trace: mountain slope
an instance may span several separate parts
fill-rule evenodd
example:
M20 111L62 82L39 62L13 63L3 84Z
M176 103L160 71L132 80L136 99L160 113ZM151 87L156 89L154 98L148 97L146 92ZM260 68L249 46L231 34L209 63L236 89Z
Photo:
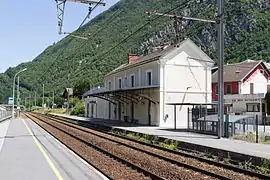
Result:
M154 20L155 16L148 17L145 11L154 10L165 12L171 9L179 6L179 8L171 12L187 16L202 18L214 19L216 9L215 0L197 0L194 2L189 2L184 8L178 5L187 1L183 0L141 0L137 1L127 0L122 0L107 11L101 14L79 30L76 34L86 36L90 33L90 40L84 40L67 37L55 44L49 47L31 62L21 64L17 67L8 69L4 74L0 74L0 103L6 103L7 97L11 95L11 83L15 72L22 68L27 67L28 71L21 75L22 85L22 98L29 97L30 92L37 92L37 97L40 97L42 92L42 84L45 84L45 96L52 96L52 92L55 91L58 97L62 94L63 88L67 86L68 72L70 72L70 80L71 86L81 92L92 87L103 84L103 76L114 68L127 61L127 53L131 51L140 54L146 53L154 46L161 42L172 41L174 36L171 19L164 17ZM248 58L253 59L258 59L270 60L270 38L269 34L270 16L269 10L270 4L268 0L230 0L226 2L226 9L225 13L226 21L226 47L225 51L226 61L231 62L243 61ZM215 25L206 23L187 21L183 23L184 28L181 33L181 38L188 37L198 44L208 54L216 61L216 29ZM118 46L116 46L120 41L132 34L139 28L147 22L150 23Z

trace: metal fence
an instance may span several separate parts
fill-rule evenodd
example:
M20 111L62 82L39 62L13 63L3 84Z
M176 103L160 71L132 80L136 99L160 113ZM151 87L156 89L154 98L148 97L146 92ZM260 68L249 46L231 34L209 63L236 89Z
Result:
M0 120L4 119L11 116L12 114L13 113L9 110L7 110L3 108L1 108L0 111Z
M225 111L224 119L224 123L222 125L222 131L223 137L238 137L238 139L245 139L245 137L249 137L254 136L254 141L257 142L261 139L265 137L267 139L270 134L270 124L269 120L266 116L250 115L244 114L246 115L240 115L230 114ZM199 133L214 135L218 136L218 126L219 128L218 116L216 108L211 107L207 106L196 106L198 107L188 108L188 131Z

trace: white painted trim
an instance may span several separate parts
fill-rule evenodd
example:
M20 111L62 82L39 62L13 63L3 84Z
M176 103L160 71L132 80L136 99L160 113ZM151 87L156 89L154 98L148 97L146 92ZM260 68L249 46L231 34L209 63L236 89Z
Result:
M128 87L128 79L127 72L125 70L124 77L124 87Z
M153 73L152 69L149 69L145 71L145 81L146 79L145 83L146 81L145 86L152 86L153 84ZM151 85L149 85L148 80L148 75L149 71L151 74Z
M138 79L139 77L138 82L138 86L141 86L142 85L141 80L142 80L141 77L141 68L139 68L138 71Z
M114 80L113 86L113 90L116 90L116 76L113 76L113 82Z
M238 94L241 94L241 89L242 91L241 85L242 87L242 82L238 82Z
M109 91L112 90L112 81L110 80L108 80L108 88L107 88ZM110 86L111 84L111 88Z
M187 65L181 64L183 65L179 64L167 64L165 65L174 66L187 67L201 68L204 67L202 68L206 68L206 66L202 66L204 65L200 66L191 65ZM210 68L210 67L209 66L209 68Z
M161 89L161 92L168 93L175 93L190 94L212 94L212 92L208 91L210 92L200 91L191 91L185 92L187 91L180 91L168 90L162 91Z
M241 80L242 83L244 79L256 68L258 68L256 67L262 63L262 61L260 61L246 74Z

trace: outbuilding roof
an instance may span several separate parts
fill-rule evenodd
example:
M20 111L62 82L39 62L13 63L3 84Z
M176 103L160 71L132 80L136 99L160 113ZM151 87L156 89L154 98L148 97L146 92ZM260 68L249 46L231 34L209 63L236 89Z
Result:
M224 77L224 82L237 82L241 81L254 69L260 64L264 62L261 61L249 60L247 60L240 63L236 63L232 64L224 65L224 70L223 68L224 74L223 79ZM217 83L218 81L218 70L212 74L212 83Z

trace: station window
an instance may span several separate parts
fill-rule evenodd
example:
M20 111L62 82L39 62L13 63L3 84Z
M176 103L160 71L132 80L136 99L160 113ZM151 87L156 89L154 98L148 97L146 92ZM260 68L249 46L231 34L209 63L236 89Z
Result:
M135 87L135 76L133 75L131 75L131 87Z
M247 107L246 111L249 112L260 112L260 104L246 104L246 109Z
M120 78L118 79L119 89L123 88L122 87L122 79Z
M146 73L146 77L147 85L150 85L148 86L152 85L152 72L151 71L147 71Z
M232 94L232 85L226 85L226 94Z
M108 89L111 90L111 81L109 81L108 84Z

